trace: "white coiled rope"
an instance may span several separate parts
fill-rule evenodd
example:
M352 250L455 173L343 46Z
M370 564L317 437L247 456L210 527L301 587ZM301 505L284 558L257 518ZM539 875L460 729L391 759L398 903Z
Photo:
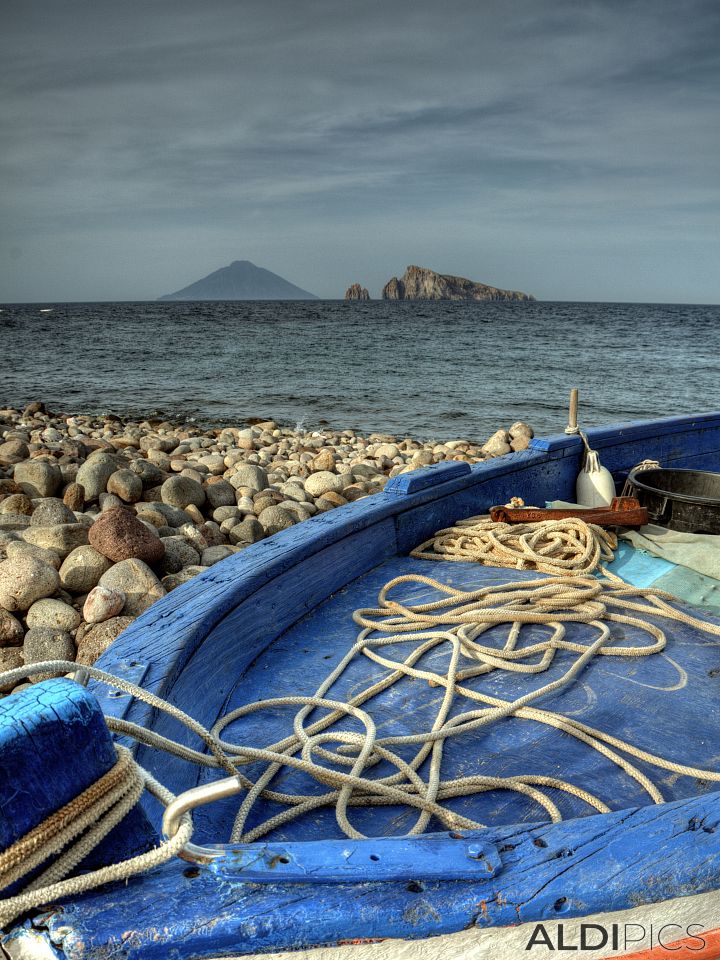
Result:
M632 762L640 761L680 775L720 782L720 772L667 760L567 716L536 706L535 702L569 685L598 656L639 658L661 652L667 643L665 631L647 618L669 624L681 622L718 637L720 627L670 606L671 597L657 590L632 587L615 578L602 580L570 570L566 575L460 590L419 574L397 577L381 588L377 607L357 610L352 617L361 629L356 641L311 696L285 696L248 704L222 717L211 731L152 693L89 666L88 676L110 684L179 720L198 736L202 750L187 747L126 721L107 717L109 729L198 765L223 769L236 778L244 792L230 840L252 842L312 810L331 805L341 830L349 837L363 837L351 821L352 807L400 805L417 811L410 834L423 833L433 815L448 829L482 827L481 823L448 809L446 800L488 791L507 790L524 795L542 807L543 816L557 822L562 816L549 791L560 791L581 800L597 812L607 812L613 799L594 796L579 783L530 771L522 776L502 777L486 771L459 778L442 777L443 750L447 742L512 716L550 726L593 749L634 780L655 804L664 802L659 787ZM21 894L0 902L0 924L7 924L29 908L144 871L176 855L190 838L193 826L186 816L178 833L154 851L116 865L66 880L61 880L100 839L101 827L88 831L78 848L59 859ZM379 736L371 711L373 699L406 677L444 690L431 726L403 736ZM262 747L221 738L225 727L261 710L294 707L292 731L284 740ZM559 652L576 655L560 677L507 701L467 682L498 670L531 677L547 670ZM568 526L554 553L537 540L539 563L566 561L568 549L575 550L583 570L604 552L593 531L582 531L577 522L553 521ZM357 656L363 656L386 669L385 675L344 701L331 697L330 690ZM138 767L128 787L113 795L116 814L132 805L140 783L167 805L174 797ZM58 823L44 822L33 839L39 843L33 865L56 854L70 837L59 817ZM284 768L297 769L328 789L319 794L284 792L271 787L276 775ZM0 855L0 892L23 875L21 855L29 835ZM64 673L77 669L73 662L53 661L19 668L0 676L6 687L37 674ZM249 830L245 825L258 800L276 802L286 808ZM638 630L646 639L633 645L617 645L610 635L610 623L622 623ZM436 590L439 598L420 604L407 599L420 588ZM586 624L587 639L567 640L566 624ZM81 794L78 816L93 810L82 822L93 822L97 809ZM547 631L547 639L523 642L526 629L539 626ZM260 760L266 766L253 780L241 768ZM485 633L499 627L505 630L502 642L483 642ZM382 776L371 775L379 761L388 761L396 771ZM414 642L412 652L392 658L393 646ZM408 744L417 748L409 761L397 752ZM114 787L97 791L101 808ZM529 561L527 541L519 546L524 564ZM438 653L446 649L445 668L437 669ZM362 731L342 725L349 717L362 726ZM467 710L452 714L454 706L465 699ZM131 762L119 747L119 764ZM478 741L472 747L482 767ZM430 555L429 544L422 545L421 555ZM429 757L427 774L418 772ZM447 560L442 549L433 556ZM445 530L438 541L448 543ZM594 538L598 549L587 549Z

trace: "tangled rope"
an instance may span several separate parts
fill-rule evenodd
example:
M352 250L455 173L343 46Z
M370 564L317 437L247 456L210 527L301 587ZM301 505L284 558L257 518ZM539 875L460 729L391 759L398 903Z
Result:
M438 531L433 537L412 551L411 555L417 558L480 562L484 565L542 572L555 576L586 576L597 570L602 561L612 561L617 543L617 536L599 526L585 523L580 517L523 524L498 523L491 520L489 516L479 516L459 521L455 526Z
M110 730L198 765L223 770L238 780L238 792L243 792L230 840L252 842L314 810L332 806L340 830L351 838L364 837L352 822L353 807L402 806L418 814L408 834L422 834L433 816L448 829L483 827L478 821L450 810L445 801L500 789L520 794L536 803L551 822L562 818L551 791L569 794L598 812L609 812L609 803L572 781L535 772L504 777L485 772L462 777L442 777L443 751L449 739L469 735L508 717L540 723L585 744L633 779L655 804L664 802L660 788L634 763L638 760L679 775L720 782L720 772L667 760L560 713L537 706L535 702L568 686L596 657L645 657L661 652L667 644L666 631L648 618L669 624L682 623L719 637L720 627L670 606L671 596L655 589L629 586L617 578L601 579L571 571L567 575L462 590L418 574L391 579L379 593L377 607L356 610L352 618L361 629L355 642L312 695L278 697L248 704L222 716L211 730L152 693L90 666L87 675L123 691L174 717L198 736L200 749L190 748L125 720L106 718ZM146 870L175 856L190 839L193 824L186 816L178 833L155 850L111 867L62 881L99 840L102 824L93 827L20 895L0 901L0 924L6 924L29 908ZM407 735L380 736L371 713L373 699L407 677L444 690L432 724ZM145 786L165 805L175 798L140 767L120 776L133 763L120 747L118 767L97 784L92 798L78 797L82 824L117 823ZM27 873L24 859L37 840L40 849L27 863L37 866L79 834L72 822L77 810L63 809L0 856L0 892ZM224 728L263 709L295 708L290 735L263 748L222 738ZM498 670L532 677L547 671L559 654L576 654L560 677L507 700L469 683ZM331 690L357 656L364 656L386 672L346 701L331 697ZM77 668L72 662L52 661L21 667L0 676L5 686L42 673L64 673ZM285 792L272 784L283 769L298 770L326 789L319 793ZM638 629L645 639L633 645L619 645L610 634L612 622ZM283 805L284 809L248 829L248 819L260 799ZM578 563L588 565L595 551L586 552L589 537L572 532L562 543L578 543ZM436 590L438 598L421 604L397 593L399 588ZM588 628L587 639L567 639L567 625L582 624ZM412 642L413 649L393 658L392 647ZM546 639L526 638L527 630L548 630ZM259 761L265 766L251 778L245 766ZM383 763L394 771L380 776L373 768ZM453 707L464 699L469 706L453 714ZM447 652L443 668L437 667L438 653ZM413 756L400 756L405 747Z

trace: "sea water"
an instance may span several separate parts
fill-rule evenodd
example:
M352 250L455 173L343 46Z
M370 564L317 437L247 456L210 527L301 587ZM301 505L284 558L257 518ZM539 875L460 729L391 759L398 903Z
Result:
M578 385L581 395L580 420L586 426L720 408L720 306L550 302L243 302L141 302L3 305L0 315L0 405L17 407L40 398L53 412L100 413L191 419L203 424L243 423L249 418L272 418L291 426L348 428L428 439L485 438L496 429L524 419L540 434L556 432L565 427L568 389Z

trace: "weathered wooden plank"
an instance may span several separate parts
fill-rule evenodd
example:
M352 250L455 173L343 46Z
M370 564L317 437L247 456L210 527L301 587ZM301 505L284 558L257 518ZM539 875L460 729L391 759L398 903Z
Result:
M170 950L175 960L308 947L355 939L396 937L419 938L451 933L473 925L483 927L563 917L567 918L630 907L714 888L720 864L720 813L717 795L550 825L507 827L467 834L497 847L503 866L484 881L428 882L419 871L406 882L368 882L340 884L290 883L272 885L241 882L232 868L232 848L228 848L227 859L194 868L177 861L111 891L97 891L40 920L64 957L103 960L115 950L130 960L167 957Z
M451 480L464 477L472 471L469 463L460 461L442 461L426 468L399 475L389 480L385 488L385 493L402 496L431 488Z

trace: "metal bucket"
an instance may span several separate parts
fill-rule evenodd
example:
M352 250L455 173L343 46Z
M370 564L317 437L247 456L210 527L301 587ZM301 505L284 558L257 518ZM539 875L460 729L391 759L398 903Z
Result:
M720 473L687 469L651 469L632 471L627 480L632 488L631 492L648 510L650 522L682 532L720 534Z

